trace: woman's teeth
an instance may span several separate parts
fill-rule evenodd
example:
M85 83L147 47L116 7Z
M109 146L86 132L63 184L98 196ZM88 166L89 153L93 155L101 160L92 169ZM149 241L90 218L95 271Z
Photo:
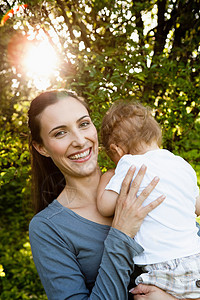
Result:
M86 151L79 154L78 154L71 156L70 155L70 159L74 160L77 159L84 158L88 156L90 152L90 149L86 150Z

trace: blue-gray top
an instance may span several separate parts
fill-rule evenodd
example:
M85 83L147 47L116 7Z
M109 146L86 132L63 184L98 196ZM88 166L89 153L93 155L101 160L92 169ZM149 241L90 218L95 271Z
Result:
M133 257L144 250L134 240L116 229L90 221L80 216L71 210L63 206L55 199L48 207L33 217L30 223L29 230L30 240L34 262L49 300L73 299L77 300L90 299L121 299L125 300L129 298L127 289L134 266Z

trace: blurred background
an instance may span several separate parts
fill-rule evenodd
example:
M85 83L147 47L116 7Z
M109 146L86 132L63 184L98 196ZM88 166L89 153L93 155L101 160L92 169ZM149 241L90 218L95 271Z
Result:
M152 108L156 119L161 124L163 132L163 146L174 153L180 155L190 163L196 171L200 186L200 87L200 63L199 59L200 49L200 0L146 0L142 1L120 0L65 0L28 1L0 0L0 11L0 175L0 299L47 299L33 263L28 236L28 224L34 213L31 205L30 160L28 146L27 111L31 100L41 92L47 89L64 88L71 89L87 99L90 104L92 119L99 130L102 118L109 106L118 99L136 99ZM112 165L100 146L99 164L103 172Z

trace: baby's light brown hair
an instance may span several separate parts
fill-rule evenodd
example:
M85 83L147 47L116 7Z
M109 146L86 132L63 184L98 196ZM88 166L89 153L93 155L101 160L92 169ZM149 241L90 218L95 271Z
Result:
M143 144L149 145L153 142L157 143L159 147L161 146L162 138L161 128L157 122L153 117L150 108L145 107L141 104L135 101L128 102L122 101L116 101L110 108L107 112L103 119L101 129L101 137L102 143L108 155L112 158L112 153L110 149L110 145L114 144L121 147L127 154L136 154L141 151L141 148Z

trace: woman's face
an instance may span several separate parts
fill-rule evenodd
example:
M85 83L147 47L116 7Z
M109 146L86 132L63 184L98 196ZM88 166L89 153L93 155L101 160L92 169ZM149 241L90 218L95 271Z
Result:
M70 176L81 177L88 176L94 172L97 167L98 145L98 141L96 129L90 118L88 111L79 101L71 97L67 97L60 100L56 103L47 107L42 113L39 118L40 118L41 136L43 143L42 145L35 145L36 149L43 155L50 157L65 176L70 175Z

